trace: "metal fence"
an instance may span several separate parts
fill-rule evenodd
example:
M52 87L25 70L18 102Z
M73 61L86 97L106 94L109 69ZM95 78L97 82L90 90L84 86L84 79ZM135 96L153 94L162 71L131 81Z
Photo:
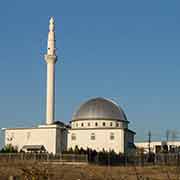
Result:
M126 156L123 155L114 157L109 155L107 156L101 156L97 154L97 155L92 158L91 157L90 155L82 154L58 154L36 153L0 153L0 162L7 162L28 161L49 162L60 162L64 163L68 162L73 163L90 163L100 165L121 165L126 166L133 165L137 166L158 165L171 165L180 166L180 154L178 153L173 153L175 154L169 153L155 154L151 155L151 157L147 154L136 155Z
M167 165L180 166L180 154L178 153L160 153L158 154L150 154L152 155L144 154L140 155L128 156L125 158L125 165L134 165L138 166L155 165Z
M0 162L7 162L24 161L31 161L48 162L74 162L87 163L88 161L88 156L84 154L55 154L39 153L0 153Z
M89 156L88 157L89 162L93 164L104 165L111 165L130 166L141 166L164 165L169 165L180 166L180 154L178 153L162 153L160 154L149 154L123 155L113 155L109 154L103 155L98 154L93 157Z

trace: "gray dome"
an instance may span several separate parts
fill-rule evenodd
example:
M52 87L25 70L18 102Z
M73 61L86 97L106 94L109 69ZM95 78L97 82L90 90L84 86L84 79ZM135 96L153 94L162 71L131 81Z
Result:
M91 120L98 119L116 120L127 121L126 115L125 114L121 108L114 102L108 99L102 98L93 98L82 104L79 108L74 114L72 120Z

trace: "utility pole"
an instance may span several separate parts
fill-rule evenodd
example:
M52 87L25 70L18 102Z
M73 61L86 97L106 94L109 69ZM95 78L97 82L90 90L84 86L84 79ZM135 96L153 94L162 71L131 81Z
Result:
M151 131L148 131L148 149L150 155L151 149Z
M170 130L166 130L166 142L168 143L169 140Z
M149 153L148 162L152 162L152 160L151 156L152 158L151 153L151 131L149 129L148 134L148 149Z

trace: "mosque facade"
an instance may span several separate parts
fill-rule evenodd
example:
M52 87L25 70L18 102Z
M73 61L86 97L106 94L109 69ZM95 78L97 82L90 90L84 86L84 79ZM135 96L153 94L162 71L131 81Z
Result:
M54 121L55 107L55 95L54 91L55 87L55 64L57 60L56 50L55 43L55 25L54 20L52 17L50 20L48 38L47 54L45 54L45 61L47 65L47 84L46 107L46 124L31 128L5 128L5 145L10 144L17 147L20 152L20 150L27 151L46 152L55 154L57 153L61 153L71 148L73 149L77 146L84 149L90 148L99 151L105 150L108 151L114 151L117 153L125 153L131 151L134 147L134 138L135 132L129 130L128 126L129 122L123 110L118 104L111 100L106 98L99 97L88 100L79 107L73 115L72 119L68 125L62 122L58 121Z
M128 129L129 120L128 121L124 112L116 103L111 100L99 97L97 98L93 98L82 104L79 108L74 114L71 123L70 121L71 127L68 132L68 147L73 149L77 146L85 149L90 148L99 151L105 150L106 151L114 151L117 153L122 152L120 153L125 153L133 147L134 141L134 137L135 133Z

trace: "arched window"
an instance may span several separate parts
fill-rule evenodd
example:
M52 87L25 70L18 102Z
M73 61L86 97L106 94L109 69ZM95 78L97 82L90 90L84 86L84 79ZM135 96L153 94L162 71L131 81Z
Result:
M98 126L98 123L96 121L95 126Z
M91 140L95 140L95 133L91 133L91 138L90 136Z
M110 126L114 125L112 124L114 123L110 122Z
M118 121L116 124L117 128L119 125Z
M81 124L82 128L84 125L82 122Z
M105 124L107 123L103 122L103 126L107 125Z
M110 133L110 140L114 140L115 138L114 133Z
M89 121L88 126L90 126L90 122Z
M76 135L77 134L73 133L71 135L71 140L76 140Z

